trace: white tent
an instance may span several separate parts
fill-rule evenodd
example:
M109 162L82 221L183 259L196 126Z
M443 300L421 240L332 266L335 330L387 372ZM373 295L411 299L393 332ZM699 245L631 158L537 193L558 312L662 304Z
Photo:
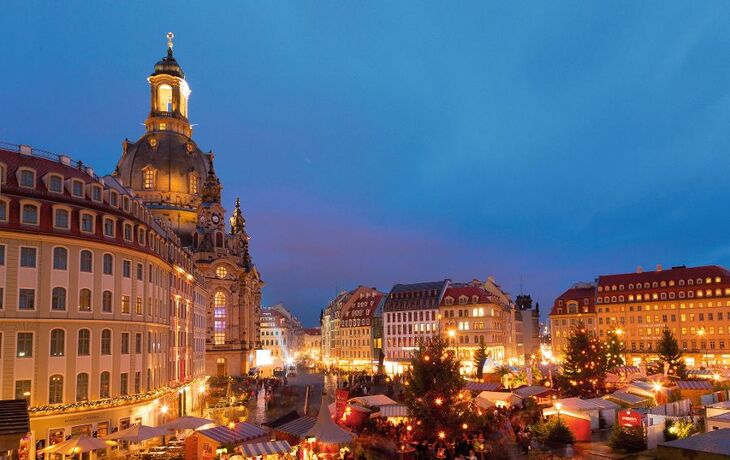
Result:
M212 423L213 421L209 419L191 416L186 415L175 419L171 421L160 426L159 428L163 428L169 430L192 430L197 429L205 425Z
M167 433L166 429L158 427L154 427L138 424L118 432L110 434L102 438L106 440L115 440L131 442L141 442L148 439L163 436Z
M485 408L493 406L502 407L509 407L520 401L520 398L509 392L483 391L477 396L475 403L480 407Z
M315 442L320 442L326 444L343 444L351 442L355 435L339 426L332 420L325 397L323 396L319 413L316 421L313 427L304 435L305 439L311 437L315 438Z
M87 435L81 435L81 436L64 441L47 447L40 451L44 453L51 453L63 455L73 455L88 452L113 446L117 444L116 442L90 437Z

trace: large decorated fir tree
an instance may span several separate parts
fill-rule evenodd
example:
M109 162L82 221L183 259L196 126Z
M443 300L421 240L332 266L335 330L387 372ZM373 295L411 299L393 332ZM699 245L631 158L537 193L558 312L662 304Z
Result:
M442 338L433 338L429 343L421 345L411 361L412 369L407 375L405 382L404 401L418 425L420 434L426 439L435 440L438 432L450 433L462 425L462 418L466 406L458 396L465 383L459 372L459 362Z
M664 328L662 332L662 337L657 344L657 352L660 362L663 363L665 375L675 376L681 378L686 378L686 366L676 339L668 328Z
M621 354L625 353L625 348L623 343L617 330L610 330L607 334L604 345L607 361L607 369L610 370L624 365L624 360Z
M481 343L479 347L476 351L474 355L474 364L476 371L476 379L481 380L483 376L483 369L487 359L488 359L489 355L485 344Z
M593 333L586 330L584 324L580 323L570 331L563 366L563 373L559 379L559 383L565 393L570 396L576 396L593 397L601 395L604 386L607 367L607 356L604 346Z

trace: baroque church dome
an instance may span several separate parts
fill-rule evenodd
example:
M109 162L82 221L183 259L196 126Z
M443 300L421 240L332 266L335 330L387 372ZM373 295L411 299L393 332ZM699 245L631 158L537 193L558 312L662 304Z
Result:
M149 114L145 122L146 132L135 143L125 139L121 158L116 167L115 174L123 184L135 191L158 216L170 222L178 231L185 245L195 229L195 213L200 200L200 192L209 170L213 153L203 153L192 138L192 127L188 120L188 102L190 90L184 78L184 73L173 55L172 34L168 34L168 46L166 56L155 64L154 71L148 78L151 93Z

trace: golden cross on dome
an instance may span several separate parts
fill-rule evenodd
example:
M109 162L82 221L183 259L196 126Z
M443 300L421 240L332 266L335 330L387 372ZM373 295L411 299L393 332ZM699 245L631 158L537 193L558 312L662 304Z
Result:
M168 48L171 49L173 48L173 41L174 35L172 32L168 32L166 36L167 38L167 40Z

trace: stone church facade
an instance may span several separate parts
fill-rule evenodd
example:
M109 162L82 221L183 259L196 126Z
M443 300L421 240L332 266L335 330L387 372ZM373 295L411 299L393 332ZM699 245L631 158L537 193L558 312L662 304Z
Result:
M226 211L221 201L221 185L214 169L214 153L202 151L192 137L192 127L188 119L188 101L191 92L182 69L173 55L172 35L168 34L167 55L157 62L148 80L150 87L150 112L144 124L146 131L137 141L124 140L122 154L114 174L124 185L130 187L154 215L168 222L180 237L182 244L193 252L196 265L203 274L210 301L207 311L206 370L207 375L241 375L255 365L255 351L259 346L259 320L263 282L252 260L249 250L249 238L238 198L230 219L226 219Z

